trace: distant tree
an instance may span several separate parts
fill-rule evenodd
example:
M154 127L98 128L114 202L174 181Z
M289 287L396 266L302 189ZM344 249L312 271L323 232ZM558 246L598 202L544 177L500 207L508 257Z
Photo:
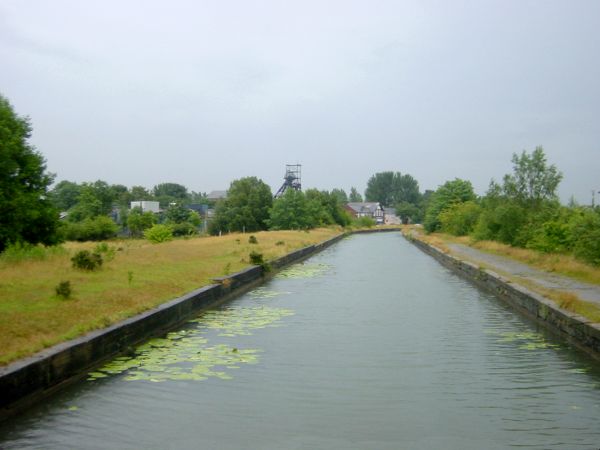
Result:
M554 165L547 165L546 158L542 147L538 145L531 155L524 150L521 155L513 154L512 160L513 166L513 174L508 174L504 176L503 192L509 198L517 201L526 206L533 207L539 207L543 201L548 201L557 200L557 196L556 191L559 184L562 179L562 175Z
M74 182L63 180L56 184L50 193L50 199L59 211L66 211L68 210L77 204L78 198L81 192L81 186Z
M212 234L217 234L221 231L255 231L267 229L267 222L269 218L269 210L273 203L272 193L269 186L261 180L255 177L245 177L232 182L227 193L227 198L217 203L215 214L215 218L211 221L210 230Z
M58 228L58 212L50 200L48 190L53 178L46 170L44 158L27 142L32 130L28 119L17 116L7 99L0 95L0 251L4 250L7 245L21 241L33 243L53 244L59 241Z
M455 204L470 201L475 201L476 197L471 182L457 178L454 180L448 181L438 188L432 196L425 215L424 228L429 232L440 230L441 224L439 216L444 210Z
M338 188L331 190L331 195L333 195L341 205L348 203L348 197L346 193L343 189L336 189Z
M158 200L162 208L166 208L171 202L177 203L179 202L188 203L189 201L187 189L185 186L175 183L163 183L156 185L153 189L153 193L154 197Z
M405 201L400 203L396 207L396 213L401 220L403 224L416 223L421 214L420 210L418 206Z
M289 230L298 229L306 229L312 227L311 219L308 208L308 202L304 193L293 189L288 189L281 197L275 200L270 211L269 225L272 230L280 230L285 229Z
M127 220L127 226L132 236L142 237L143 231L153 226L155 222L155 215L151 212L143 212L142 207L134 207L129 213Z
M373 202L378 202L385 206L393 206L404 201L416 205L420 197L418 182L409 174L402 175L401 173L389 171L387 172L381 172L374 175L369 179L365 193L366 201Z
M154 198L152 194L145 188L141 186L133 186L130 190L130 195L131 201L144 201L153 200Z
M361 194L359 193L355 187L351 187L351 189L349 197L349 202L363 202L363 198Z

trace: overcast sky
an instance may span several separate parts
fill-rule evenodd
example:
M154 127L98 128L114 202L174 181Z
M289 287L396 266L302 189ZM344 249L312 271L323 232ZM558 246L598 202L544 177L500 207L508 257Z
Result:
M592 188L600 192L600 0L580 1L447 1L315 1L189 0L154 1L0 0L0 93L10 100L18 114L30 116L34 128L32 140L59 180L92 181L99 179L129 186L176 182L201 193L226 188L233 179L251 175L262 178L275 192L283 180L286 164L303 164L303 187L364 189L370 175L389 170L412 174L423 189L432 189L455 177L471 180L478 194L484 194L491 178L499 179L511 170L511 154L543 145L548 157L565 175L559 191L564 202L573 194L580 202L590 203Z

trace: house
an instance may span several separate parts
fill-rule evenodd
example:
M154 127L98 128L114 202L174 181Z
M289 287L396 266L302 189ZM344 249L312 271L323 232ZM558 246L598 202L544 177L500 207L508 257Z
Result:
M384 223L387 225L401 225L402 223L401 219L396 214L396 212L394 208L384 208Z
M225 190L214 190L216 191L212 191L207 195L207 199L211 201L216 201L221 200L227 198L227 191Z
M369 217L374 219L377 224L383 224L385 220L385 214L384 209L379 202L350 202L345 205L345 209L355 218L365 217Z
M147 212L158 213L160 212L159 203L158 201L132 201L130 204L130 208L132 209L137 207L141 208L143 212Z

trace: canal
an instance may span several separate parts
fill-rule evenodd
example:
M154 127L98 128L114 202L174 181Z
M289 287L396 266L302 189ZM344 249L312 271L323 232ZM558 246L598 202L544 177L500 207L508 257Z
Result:
M352 236L306 261L282 272L267 283L229 303L191 320L186 326L137 347L135 354L119 357L37 407L0 425L0 448L119 449L500 449L519 447L541 449L596 449L600 447L600 366L584 354L510 310L501 301L463 281L395 233Z

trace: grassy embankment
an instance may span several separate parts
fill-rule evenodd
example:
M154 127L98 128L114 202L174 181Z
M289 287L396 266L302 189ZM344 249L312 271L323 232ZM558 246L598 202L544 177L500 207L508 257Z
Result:
M554 273L592 284L600 285L600 268L594 267L581 262L569 255L543 253L538 251L514 247L494 241L475 241L468 237L458 237L441 233L426 234L419 229L409 226L404 228L403 232L430 244L435 246L446 253L453 254L446 243L459 243L488 253L507 257L545 271ZM596 305L582 300L574 293L554 290L543 287L529 280L509 274L494 268L493 270L512 281L523 285L529 289L542 295L554 301L560 307L578 314L595 322L600 322L600 308Z
M58 343L84 334L92 330L102 328L149 309L201 286L210 284L212 278L233 273L249 265L249 252L254 251L263 254L266 260L274 259L296 249L325 240L339 234L341 229L316 229L309 232L285 231L253 233L259 244L248 244L249 234L233 234L220 237L206 237L176 240L156 245L143 240L112 241L107 244L115 250L113 259L105 262L100 270L91 273L72 268L70 258L79 249L94 249L96 243L66 243L63 252L49 252L44 260L7 261L0 259L0 366ZM65 299L56 296L55 287L62 281L69 280L73 290L71 298Z

